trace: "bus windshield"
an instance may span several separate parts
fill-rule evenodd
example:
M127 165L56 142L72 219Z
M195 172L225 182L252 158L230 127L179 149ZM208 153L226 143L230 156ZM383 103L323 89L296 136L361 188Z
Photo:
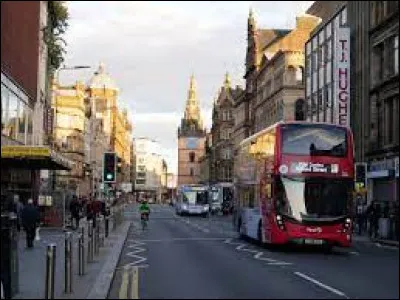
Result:
M182 198L184 203L187 203L193 205L204 205L208 203L208 197L207 192L206 190L204 190L199 191L184 191L182 194Z
M283 154L301 155L320 156L327 156L342 157L346 156L347 150L347 146L346 139L347 135L345 129L341 127L337 127L323 124L287 124L282 126L282 144Z
M352 181L348 179L318 178L286 176L279 176L277 183L276 208L278 213L291 217L299 221L316 220L330 220L345 216L348 212L352 189Z

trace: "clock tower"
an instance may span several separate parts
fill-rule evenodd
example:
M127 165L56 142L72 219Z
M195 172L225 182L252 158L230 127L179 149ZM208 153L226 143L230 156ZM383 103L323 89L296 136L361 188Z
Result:
M178 185L199 183L200 179L200 169L199 158L203 156L205 152L205 144L206 132L204 128L196 92L196 84L193 74L190 79L190 83L184 116L181 120L180 126L178 129Z

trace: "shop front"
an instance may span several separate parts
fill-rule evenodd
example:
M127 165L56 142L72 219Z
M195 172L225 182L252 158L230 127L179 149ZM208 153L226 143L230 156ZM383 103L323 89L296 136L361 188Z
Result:
M398 220L399 192L399 156L373 161L369 163L369 169L367 174L368 182L369 202L374 201L379 204L381 219L380 217L379 228L381 238L399 239Z
M55 204L51 195L40 195L40 184L41 186L40 173L41 170L71 170L71 162L54 151L48 146L7 145L1 145L1 176L2 210L6 208L8 202L14 195L18 195L21 202L25 204L28 199L32 198L35 204L39 205L42 215L42 222L49 223L59 223L57 220L51 221L48 216L53 215L55 219L62 218L59 212L55 213Z

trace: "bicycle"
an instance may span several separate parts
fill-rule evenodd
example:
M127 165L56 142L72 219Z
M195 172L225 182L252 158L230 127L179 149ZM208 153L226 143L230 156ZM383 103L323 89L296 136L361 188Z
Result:
M143 232L146 228L147 230L148 225L148 221L149 217L148 213L142 213L141 216L141 220L142 230Z

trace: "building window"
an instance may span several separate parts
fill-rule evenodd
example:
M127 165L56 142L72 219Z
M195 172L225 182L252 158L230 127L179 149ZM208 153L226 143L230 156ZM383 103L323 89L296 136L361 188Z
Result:
M308 42L306 45L306 54L308 57L311 51L311 42Z
M194 152L190 152L189 155L189 159L191 163L195 162L195 153Z
M305 120L305 103L304 99L297 99L295 103L295 120L297 120L301 121Z
M7 88L3 85L1 85L1 125L2 123L1 130L2 134L7 135L7 130L8 116L9 106L8 108L9 102L9 94Z
M392 144L394 140L394 107L393 98L390 98L385 101L385 130L386 144Z
M190 176L194 176L194 172L193 168L190 168Z
M341 15L341 23L339 23L343 26L346 26L347 24L347 7L346 7L342 10Z
M381 43L373 47L372 56L372 67L373 69L371 73L372 79L373 84L375 85L379 83L380 83L383 78L384 66L384 45L385 44Z
M390 38L389 37L388 46L388 53L387 68L388 76L397 75L398 73L399 66L398 39L398 35Z
M387 7L388 13L387 13L388 15L398 12L399 8L398 3L398 1L387 1Z

